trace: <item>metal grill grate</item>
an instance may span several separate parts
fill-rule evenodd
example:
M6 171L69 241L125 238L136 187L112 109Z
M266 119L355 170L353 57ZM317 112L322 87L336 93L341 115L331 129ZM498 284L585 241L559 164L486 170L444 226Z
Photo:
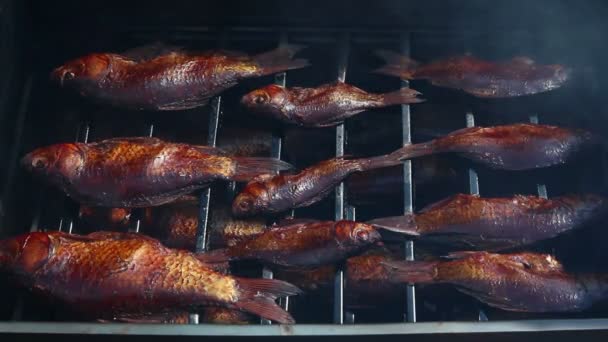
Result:
M296 30L300 42L335 42L338 51L337 70L337 79L343 81L347 80L351 47L352 43L377 43L390 44L395 50L399 49L403 55L409 56L411 52L413 36L419 32L410 31L404 32L397 31L368 33L356 30L333 30L330 35L327 31L312 29ZM345 311L344 303L345 285L343 264L340 266L334 277L333 298L333 320L334 324L355 323L355 315L351 312ZM199 219L196 238L196 252L205 252L208 248L208 224L210 204L213 198L211 188L206 188L199 197ZM220 32L220 46L226 46L232 34L238 34L241 40L263 41L273 35L267 33L276 33L277 29L241 28L235 28ZM215 147L223 108L222 96L213 97L210 105L202 110L209 110L209 118L207 144ZM345 186L342 182L335 190L335 220L348 219L355 220L355 208L349 205ZM408 160L403 163L403 213L411 213L414 208L412 162ZM406 294L406 301L403 313L406 322L417 322L416 299L416 288L408 284L405 288ZM196 30L175 30L175 37L187 40L214 40L218 37L206 34L216 32L208 28L200 28ZM409 145L412 141L411 113L409 105L401 105L402 146ZM347 125L343 124L336 127L335 136L335 157L344 156L348 141ZM480 194L478 174L475 169L469 168L468 173L470 194ZM282 133L274 133L272 143L272 157L281 158L283 145ZM80 124L77 133L77 141L88 142L92 123L85 121ZM60 216L58 230L72 231L73 217L67 211ZM414 260L414 241L406 241L404 247L406 260ZM44 200L40 200L31 224L31 231L37 230L40 217L40 208ZM132 32L132 36L146 39L154 35L141 28ZM470 110L465 115L467 127L473 127L475 123L475 114ZM285 86L287 81L287 73L275 74L275 83ZM280 31L278 44L283 45L288 43L288 31ZM543 184L537 184L538 196L547 197L547 187ZM23 306L19 303L15 308L14 320L19 320ZM273 278L272 270L265 268L262 272L263 278ZM199 324L199 318L197 314L191 314L190 323ZM153 135L155 126L151 123L145 133L149 136ZM280 302L285 309L289 309L289 297ZM131 230L138 232L141 223L138 219ZM438 327L416 323L423 329L436 329ZM529 121L538 124L538 115L531 115ZM479 320L487 320L485 313L480 309ZM402 80L401 87L409 87L409 82ZM262 320L261 324L270 325L270 321ZM231 185L230 189L234 192L235 186ZM331 38L337 33L338 39Z

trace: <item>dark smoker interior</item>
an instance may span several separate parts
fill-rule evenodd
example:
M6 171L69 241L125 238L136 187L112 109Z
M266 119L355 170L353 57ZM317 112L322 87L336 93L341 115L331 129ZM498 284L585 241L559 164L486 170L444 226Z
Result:
M96 141L112 137L151 136L172 141L207 145L214 136L220 148L255 133L259 138L261 156L277 155L299 168L336 156L336 128L298 128L250 114L239 105L239 98L246 92L277 81L273 75L247 80L223 93L208 106L179 112L135 112L99 105L49 83L49 72L64 61L92 52L120 52L133 47L159 41L196 50L219 48L254 53L270 50L285 41L308 46L298 55L311 60L312 67L286 72L286 86L314 86L336 80L344 72L346 82L372 92L386 92L400 88L402 81L370 72L383 64L372 52L379 49L407 52L416 60L425 61L467 53L491 60L503 60L522 55L544 64L564 64L576 69L575 79L566 86L553 92L518 98L485 100L415 80L409 85L424 94L425 103L410 106L409 124L405 107L395 106L363 113L347 120L344 127L344 154L360 157L379 155L393 151L404 144L404 130L411 131L412 142L425 141L467 126L467 116L479 127L536 120L540 123L585 129L603 137L607 134L608 106L604 89L608 89L607 4L603 1L380 1L366 2L334 1L148 1L0 1L0 5L1 46L0 51L0 130L1 182L0 234L2 238L35 229L89 232L77 224L78 205L58 190L34 179L19 167L18 159L33 148L60 142ZM412 160L412 206L415 211L454 193L471 193L471 169L477 171L480 196L495 197L537 193L545 188L549 197L570 193L605 193L607 178L605 151L599 150L581 156L575 163L528 172L493 171L459 157L444 155ZM608 318L608 306L602 305L580 314L528 314L495 310L449 287L416 287L415 304L407 302L405 286L402 298L373 298L355 303L349 300L347 283L343 289L345 321L357 323L404 322L414 309L417 322L593 318ZM409 187L403 180L403 166L373 172L374 185L355 183L360 174L346 181L343 213L360 221L403 214ZM595 226L530 247L531 249L555 254L567 267L592 272L608 271L608 252L603 221ZM0 285L0 319L4 321L75 321L79 319L1 280ZM298 323L334 323L335 291L332 287L290 300L289 309ZM337 214L335 194L310 207L295 210L295 217L334 220ZM215 209L228 205L236 189L226 182L211 187L209 205L210 220ZM445 251L414 242L416 260ZM405 242L397 239L386 244L405 256ZM242 271L261 274L260 266L252 265ZM146 234L144 224L137 229ZM205 189L195 195L206 196Z

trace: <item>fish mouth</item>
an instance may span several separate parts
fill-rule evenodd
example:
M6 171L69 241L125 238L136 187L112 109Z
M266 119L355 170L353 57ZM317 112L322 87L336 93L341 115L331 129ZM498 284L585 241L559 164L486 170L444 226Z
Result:
M75 78L75 73L70 70L67 70L62 67L61 67L54 70L51 75L51 79L56 81L57 82L63 87L66 81L69 81Z

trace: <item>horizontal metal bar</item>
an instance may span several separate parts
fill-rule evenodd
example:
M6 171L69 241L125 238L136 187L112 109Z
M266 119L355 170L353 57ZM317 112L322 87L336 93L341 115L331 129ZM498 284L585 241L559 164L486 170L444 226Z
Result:
M492 322L424 322L413 324L394 323L386 324L340 325L329 324L273 325L266 326L258 325L237 326L233 325L206 324L194 325L102 323L60 322L0 322L0 333L39 334L80 334L111 335L156 335L171 336L175 335L188 336L304 336L379 335L451 334L497 333L508 332L549 332L572 331L608 331L608 319L558 319L554 320L527 320Z

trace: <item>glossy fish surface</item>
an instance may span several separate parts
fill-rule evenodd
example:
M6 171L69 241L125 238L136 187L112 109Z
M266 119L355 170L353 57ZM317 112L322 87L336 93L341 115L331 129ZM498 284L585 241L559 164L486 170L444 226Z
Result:
M257 237L249 239L223 250L216 250L205 254L202 260L210 262L250 259L259 261L265 264L288 267L306 267L310 268L335 263L372 246L382 240L379 232L372 226L357 222L343 220L345 221L319 221L302 223L273 227Z
M486 98L506 98L541 93L561 88L571 77L572 73L571 69L559 64L547 65L536 64L532 59L525 57L517 57L507 61L497 62L487 61L471 56L458 56L436 61L423 65L407 57L388 51L379 51L378 54L388 63L377 72L409 80L418 79L424 79L437 86L458 89L477 97Z
M201 53L187 52L181 49L159 49L148 54L145 47L139 51L125 55L110 53L93 53L68 62L52 71L51 79L63 86L75 89L82 96L115 106L141 110L154 110L165 111L189 109L205 105L210 98L235 85L242 80L306 66L306 60L291 60L300 47L287 46L251 57L242 53L222 51L213 51Z
M534 196L517 195L513 197L497 198L486 198L465 194L458 194L428 206L416 214L376 219L367 223L393 231L415 236L431 238L435 235L447 235L456 242L468 241L471 246L482 248L489 245L506 248L524 245L551 238L582 227L606 214L608 207L605 199L595 195L568 195L547 199Z
M257 113L267 115L279 120L289 123L303 126L320 127L337 125L345 119L368 109L379 108L394 105L423 102L417 96L418 92L408 88L401 89L392 93L380 94L369 93L357 87L341 82L336 82L329 84L325 84L315 88L303 88L299 87L287 88L277 85L269 85L263 88L255 90L243 96L241 103L248 109Z
M460 252L449 255L453 260L443 261L398 261L384 262L392 281L404 283L429 284L453 284L459 291L472 296L484 303L504 310L526 312L577 312L590 308L595 302L606 299L608 295L608 276L600 274L574 274L566 272L560 262L550 255L531 253L499 254L484 252Z
M93 143L66 143L53 145L37 149L22 158L22 164L26 169L62 190L76 201L89 206L118 207L142 207L155 206L171 202L183 195L204 187L216 180L248 181L257 175L289 168L287 163L269 158L230 157L218 149L210 147L166 142L156 138L138 137L134 138L116 138Z
M127 233L98 232L82 236L56 232L35 232L0 241L0 269L8 273L20 284L47 298L58 300L74 310L93 318L110 318L126 315L175 312L207 306L218 306L250 312L283 323L293 323L292 317L273 302L278 296L296 295L299 291L295 286L276 280L238 278L216 272L190 252L166 248L156 240L139 234Z

